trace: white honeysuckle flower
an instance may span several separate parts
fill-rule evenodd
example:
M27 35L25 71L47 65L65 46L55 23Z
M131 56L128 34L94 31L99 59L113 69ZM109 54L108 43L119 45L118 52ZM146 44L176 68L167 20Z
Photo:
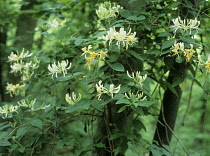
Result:
M107 33L107 36L105 36L106 40L109 40L109 46L110 46L113 39L115 39L115 36L117 33L115 29L115 27L112 28L111 27Z
M29 51L25 52L24 51L24 47L23 49L19 56L20 59L25 59L23 58L29 57L33 55L33 53L29 53Z
M119 85L119 86L114 88L114 84L111 84L108 91L108 94L111 94L112 99L113 97L114 92L115 94L119 93L121 85Z
M56 19L53 19L53 20L49 22L49 24L51 27L58 28L60 24L59 23Z
M101 79L98 83L97 85L96 83L96 89L98 93L97 98L98 96L99 101L102 94L106 94L111 95L112 99L113 98L113 94L115 94L119 93L121 85L117 86L119 87L114 87L114 84L110 84L109 89L109 90L103 86Z
M119 12L119 9L122 8L120 5L116 5L118 6L114 5L112 8L112 4L109 2L105 2L103 3L102 3L96 11L96 13L100 19L104 20L109 18L112 17L116 17L116 13L118 16Z
M140 71L135 72L137 73L132 72L132 76L130 75L128 71L127 72L127 76L132 79L135 81L133 82L140 84L141 88L143 86L143 82L146 80L147 76L147 74L146 74L143 76L140 75Z
M50 72L51 75L52 73L52 79L55 74L56 79L58 76L57 77L58 73L63 73L64 77L67 73L67 69L70 69L71 67L71 63L69 63L67 59L66 62L64 59L62 62L61 60L61 64L58 60L58 65L56 65L55 61L51 66L49 63L48 68L48 69Z
M146 95L145 97L142 91L142 93L138 93L138 92L135 94L132 93L131 90L127 93L129 94L126 93L124 94L126 98L132 101L133 102L142 101L146 100Z
M15 63L10 66L11 67L11 71L9 72L14 73L21 72L21 71L23 67L24 66L20 63Z
M123 44L123 48L125 46L125 42L127 35L126 30L125 32L124 28L120 28L119 33L118 31L115 35L115 40L117 40L116 46L117 44L119 48L121 43Z
M20 59L18 55L13 53L13 51L8 57L8 62L10 62L19 61Z
M5 106L0 107L0 114L2 117L4 119L8 117L12 117L12 113L17 112L18 106L7 105L3 105Z
M71 63L69 64L68 60L66 61L63 60L63 62L62 60L60 64L58 61L58 65L60 72L62 72L64 76L67 74L67 69L70 69L71 67Z
M104 40L109 41L109 47L114 39L115 41L116 39L116 45L117 45L119 49L121 45L124 47L126 47L126 51L127 50L129 46L133 46L133 43L134 45L137 41L137 38L134 36L136 36L136 32L131 33L131 27L128 32L128 33L123 29L125 28L120 28L118 33L115 29L115 27L111 27L107 33L107 35L103 37Z
M28 99L26 100L22 100L18 102L18 104L19 106L28 107L28 108L33 109L34 107L35 102L36 104L36 99L34 99L30 101Z
M67 95L66 93L65 99L67 103L71 105L75 105L78 101L80 101L82 96L81 95L79 92L78 97L77 96L73 91L71 97L68 92Z
M22 51L19 55L17 50L17 54L15 54L12 52L8 57L8 62L16 62L14 61L18 62L18 61L23 59L27 57L29 57L33 55L33 53L29 53L29 51L25 52L24 51L24 47Z
M25 86L25 84L22 85L18 84L12 85L14 84L8 83L7 84L6 88L7 92L5 93L9 93L12 98L12 94L15 94Z
M172 20L174 24L172 27L173 29L174 27L174 32L175 34L178 29L183 29L185 31L190 30L190 34L191 34L191 30L193 29L197 30L200 28L198 28L200 24L200 20L199 22L195 17L194 21L193 19L189 19L185 20L186 19L182 20L180 17L181 16L177 17L178 18Z
M57 75L59 71L59 66L58 68L55 62L51 65L48 65L48 69L51 73L49 74L52 74L52 79L54 75L55 74L56 79L57 77Z

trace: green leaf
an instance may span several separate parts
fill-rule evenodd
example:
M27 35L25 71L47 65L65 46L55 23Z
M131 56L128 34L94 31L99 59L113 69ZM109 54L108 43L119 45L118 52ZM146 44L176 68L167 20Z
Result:
M172 84L172 87L174 87L178 85L184 81L184 77L174 77Z
M58 77L57 81L67 81L76 77L84 74L83 72L78 72L71 74L67 74L66 76L62 76Z
M132 50L128 50L127 52L132 55L138 59L142 61L144 61L144 59L140 56L141 55Z
M36 119L30 122L31 124L32 125L41 129L42 129L42 121L38 119Z
M185 60L181 57L179 56L178 57L177 56L175 60L177 63L181 63Z
M195 39L193 39L190 37L186 37L180 36L180 38L181 40L190 44L194 44L195 43Z
M129 18L127 17L132 16L131 12L125 9L120 9L119 12L122 17Z
M127 108L127 105L125 105L121 107L118 111L118 113L122 112L123 111Z
M114 104L129 104L131 102L127 99L120 99Z
M180 4L182 3L177 1L175 2L173 2L171 6L171 8L175 8L176 7Z
M22 154L25 150L25 147L23 146L19 148L19 150Z
M71 1L73 0L58 0L59 3L62 3Z
M81 99L80 101L76 103L76 105L71 106L73 105L69 105L67 110L64 112L68 113L79 112L85 110L87 110L88 109L90 104L88 99Z
M113 140L123 136L125 136L125 134L123 133L118 133L120 132L116 133L115 132L112 136L111 134L110 140Z
M12 144L7 140L0 140L0 146L10 146Z
M132 124L135 130L136 129L138 131L139 131L143 128L146 132L146 128L143 123L138 120L134 120L133 119Z
M164 41L162 45L162 49L165 49L173 46L175 41L177 40L175 39L169 39L171 40Z
M164 84L166 85L168 89L170 89L172 93L174 93L177 97L178 95L176 91L169 82L165 82Z
M172 34L167 32L161 32L163 33L159 33L158 36L159 37L165 37L172 36Z
M17 137L22 136L29 130L29 128L25 126L21 126L23 127L18 128L17 133L16 132Z
M138 104L138 106L143 106L144 107L145 106L149 106L155 103L153 102L155 101L139 101Z
M120 53L114 52L113 51L110 55L109 60L111 62L116 62L120 55Z
M103 111L104 105L105 105L110 102L110 100L106 101L95 99L91 102L91 105L95 108L100 111Z
M117 62L113 64L108 63L108 64L113 70L118 71L124 72L125 70L124 71L124 66L120 63Z
M130 16L126 19L131 20L138 21L146 19L146 17L142 15L140 16L136 17L138 16Z
M105 147L105 144L101 143L97 143L99 144L95 144L94 146L100 148Z

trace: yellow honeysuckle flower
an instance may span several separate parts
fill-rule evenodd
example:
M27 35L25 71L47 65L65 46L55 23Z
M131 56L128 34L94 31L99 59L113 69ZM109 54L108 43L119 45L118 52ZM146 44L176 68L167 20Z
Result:
M185 49L184 51L186 58L186 62L189 62L192 57L194 53L197 53L195 52L197 51L193 50L193 45L191 44L190 43L191 49Z

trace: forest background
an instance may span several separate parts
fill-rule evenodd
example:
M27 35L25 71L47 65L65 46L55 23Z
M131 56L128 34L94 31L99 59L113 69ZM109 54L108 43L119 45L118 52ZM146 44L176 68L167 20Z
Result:
M163 155L183 155L204 156L209 154L210 136L209 102L210 86L209 78L210 68L209 35L210 28L209 0L113 0L108 2L101 0L6 0L0 0L0 103L0 155L58 155L129 155L136 156L148 154L156 156Z

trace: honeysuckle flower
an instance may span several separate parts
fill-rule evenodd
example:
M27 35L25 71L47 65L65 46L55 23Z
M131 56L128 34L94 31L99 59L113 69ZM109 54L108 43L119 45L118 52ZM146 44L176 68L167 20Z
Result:
M78 97L77 96L73 91L71 97L68 92L67 95L66 93L65 99L67 103L71 105L75 105L78 101L80 101L82 96L81 95L79 92Z
M127 50L129 46L133 46L133 43L134 45L137 41L137 40L136 36L135 38L136 32L131 33L131 27L127 33L124 29L125 28L120 28L118 33L115 29L115 27L113 27L108 30L110 31L108 31L106 36L102 38L105 39L107 41L109 41L109 45L111 45L112 41L115 40L116 40L116 44L120 49L121 44L124 47L126 47L126 51Z
M25 52L24 51L24 47L22 51L19 55L18 50L16 55L15 53L14 55L13 51L10 55L9 57L8 55L8 62L18 62L18 61L23 59L27 57L29 57L33 55L33 53L29 53L29 51Z
M48 69L50 72L51 75L52 73L52 79L55 74L56 79L57 77L58 73L63 73L63 75L64 77L67 73L67 69L70 69L71 67L71 63L68 62L68 60L63 60L62 62L61 60L61 64L58 60L58 65L56 65L55 61L52 65L48 65Z
M119 8L123 8L119 5L115 6L112 7L111 3L109 2L104 2L104 3L100 5L98 10L96 10L96 13L100 19L104 20L109 18L111 17L115 17L117 13L118 15L119 13Z
M120 84L118 87L114 87L114 84L110 84L110 85L109 89L107 93L111 95L112 99L113 97L114 92L115 94L119 93L121 86Z
M185 49L184 52L186 58L186 62L189 62L192 57L194 53L195 53L197 52L193 49L193 45L191 44L190 43L191 48L189 49Z
M14 73L21 72L22 68L23 68L23 64L21 63L15 63L10 66L11 67L11 71L9 72Z
M13 53L13 51L8 57L8 62L12 62L17 61L20 59L18 55Z
M7 90L7 94L8 92L12 98L12 94L15 94L25 86L25 84L22 85L18 84L14 85L10 83L7 83L6 90Z
M84 54L86 62L85 66L87 66L88 70L90 70L92 65L93 64L105 59L105 57L109 57L107 56L107 52L106 48L105 51L102 51L102 50L99 52L97 52L91 51L92 47L92 45L90 45L87 47L82 48L82 50L83 52L81 56L83 56Z
M113 97L113 95L119 93L121 86L120 84L118 87L114 87L114 84L110 84L109 89L105 88L103 85L101 79L98 83L97 85L96 83L96 89L98 93L97 98L98 96L99 101L102 94L106 94L111 95L112 99Z
M135 37L136 33L135 31L133 34L132 32L132 34L127 36L125 41L126 43L126 50L127 50L129 46L133 46L133 43L134 45L137 41L137 38Z
M29 108L33 110L34 108L34 104L36 103L36 99L34 99L30 101L27 99L26 100L22 100L18 102L17 102L19 106L25 107Z
M92 49L92 45L88 45L88 47L86 47L82 48L82 50L83 52L81 56L85 55L86 58L86 54L87 54L91 52L90 49Z
M200 24L200 20L199 22L195 17L194 21L193 19L189 19L185 20L186 19L182 20L180 17L176 17L178 18L172 20L174 24L172 27L173 29L174 27L174 32L175 34L178 29L183 29L186 33L186 31L190 30L190 34L191 34L191 30L193 29L197 30L200 28L198 28Z
M7 105L3 105L5 106L0 107L0 114L2 117L4 119L8 117L11 118L12 117L12 113L17 112L18 106Z
M130 75L128 71L127 72L127 76L132 79L133 79L135 83L140 84L141 88L143 86L143 82L146 80L147 76L147 74L146 74L143 76L140 75L140 71L135 72L137 73L132 72L132 76Z
M175 54L173 55L178 55L179 56L180 51L183 52L184 50L184 43L182 42L178 42L180 43L174 43L174 46L171 48L175 48L171 51Z
M137 91L137 94L133 94L131 91L131 90L127 93L129 94L125 93L125 97L133 102L142 101L146 100L146 95L145 97L143 93L138 93Z

